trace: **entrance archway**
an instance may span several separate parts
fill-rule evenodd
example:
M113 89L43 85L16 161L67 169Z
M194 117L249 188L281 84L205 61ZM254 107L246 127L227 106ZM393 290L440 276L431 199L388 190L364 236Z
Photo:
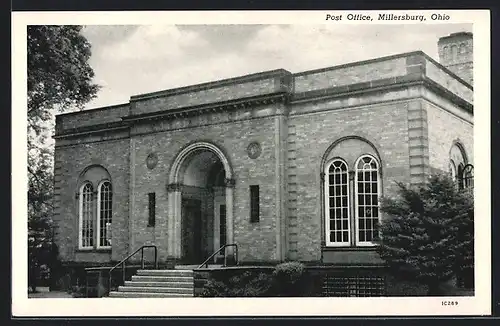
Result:
M185 263L199 264L222 245L233 243L233 190L234 182L232 169L226 157L218 147L208 142L199 142L190 145L183 149L177 156L172 166L169 177L168 196L169 205L168 242L167 252L169 256ZM226 249L226 255L232 255L232 251Z

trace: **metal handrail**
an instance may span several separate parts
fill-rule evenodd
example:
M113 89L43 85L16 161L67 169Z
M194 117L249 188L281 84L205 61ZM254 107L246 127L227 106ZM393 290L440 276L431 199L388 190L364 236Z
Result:
M141 251L141 269L144 269L144 249L147 248L154 248L154 269L158 269L157 251L158 251L156 246L154 245L143 245L118 263L113 267L109 270L109 277L108 292L111 291L112 277L112 272L121 265L122 265L122 278L124 283L125 281L125 265L126 261L127 261L138 252Z
M237 266L238 262L238 248L237 244L233 243L235 244L226 244L222 246L209 257L201 264L198 267L199 269L203 267L204 266L208 268L208 262L212 259L219 253L227 247L235 247L235 263ZM224 266L227 266L227 257L224 253Z

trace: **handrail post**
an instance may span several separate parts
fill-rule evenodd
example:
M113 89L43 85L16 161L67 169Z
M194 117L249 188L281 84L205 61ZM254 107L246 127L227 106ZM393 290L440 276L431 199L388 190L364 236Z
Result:
M144 269L144 247L142 247L141 250L141 269Z
M124 283L125 281L125 272L126 274L125 269L125 260L122 265L122 279L124 285L126 283Z
M157 248L155 245L154 249L155 261L155 269L158 269L158 265L157 252Z

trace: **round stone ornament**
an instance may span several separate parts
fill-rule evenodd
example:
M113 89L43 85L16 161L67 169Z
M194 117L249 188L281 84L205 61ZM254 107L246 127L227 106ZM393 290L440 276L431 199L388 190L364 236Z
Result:
M147 165L148 169L152 169L156 167L158 160L158 158L156 154L155 153L151 153L147 156L146 161L146 167Z
M259 143L257 142L253 142L248 145L247 150L248 155L251 159L255 159L259 157L261 153L261 147Z

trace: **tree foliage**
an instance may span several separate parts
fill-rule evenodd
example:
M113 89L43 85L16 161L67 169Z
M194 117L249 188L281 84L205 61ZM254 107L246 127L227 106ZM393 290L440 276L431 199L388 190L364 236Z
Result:
M94 73L88 61L91 55L91 46L87 39L81 34L82 26L32 26L27 28L27 78L28 162L28 238L30 282L33 288L38 268L43 264L47 264L51 261L53 231L52 219L53 173L53 146L49 139L55 113L77 108L81 109L85 104L94 98L100 86L91 83Z
M457 189L456 184L446 175L434 175L428 181L425 186L415 189L399 183L399 198L383 198L381 208L389 217L381 227L381 242L378 250L382 258L386 260L391 270L400 275L407 275L416 280L428 285L430 294L435 291L440 283L448 281L465 269L473 268L474 260L474 210L473 195L469 192Z
M28 26L28 46L27 50L28 58L28 77L27 81L28 97L28 116L29 126L38 133L42 131L42 124L51 118L54 109L64 110L73 107L81 107L88 102L93 99L99 87L92 83L94 72L88 62L91 55L91 46L87 39L81 34L82 26Z

